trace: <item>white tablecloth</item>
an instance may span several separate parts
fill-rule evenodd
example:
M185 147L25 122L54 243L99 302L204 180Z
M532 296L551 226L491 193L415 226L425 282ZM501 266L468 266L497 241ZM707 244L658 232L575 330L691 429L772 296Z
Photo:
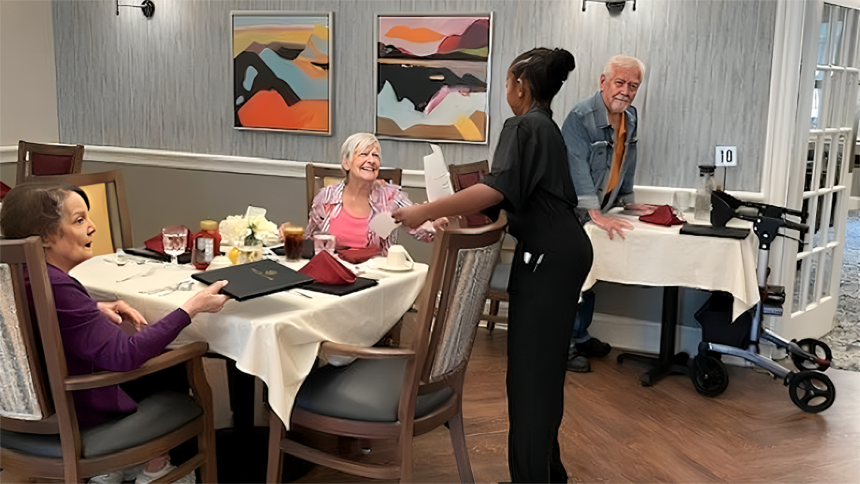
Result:
M758 285L756 280L757 238L752 232L743 240L724 238L683 235L679 233L681 225L666 227L642 222L635 216L612 212L612 216L626 220L634 225L634 229L626 234L626 239L615 236L613 240L609 239L607 232L590 222L584 226L594 248L594 263L582 289L588 289L598 280L611 282L652 286L676 286L728 292L734 296L733 320L759 301Z
M366 277L380 278L377 286L344 296L336 296L306 291L313 299L290 293L278 293L242 302L229 300L221 312L213 314L199 313L177 338L177 344L195 341L206 341L211 351L233 359L238 369L261 378L268 385L268 402L288 428L295 397L302 383L314 365L320 343L324 341L369 346L378 341L411 307L422 288L428 268L425 264L415 264L413 271L396 273L370 269L369 264L362 265L368 269ZM148 321L154 322L178 307L194 293L206 286L196 281L191 292L180 291L166 296L142 295L139 291L156 289L190 277L196 271L189 265L173 271L159 265L152 275L119 283L115 282L136 273L145 272L152 264L119 266L107 261L112 255L91 259L73 269L71 275L79 280L89 291L92 297L100 301L124 300L143 314ZM304 263L285 263L281 257L281 263L296 269Z

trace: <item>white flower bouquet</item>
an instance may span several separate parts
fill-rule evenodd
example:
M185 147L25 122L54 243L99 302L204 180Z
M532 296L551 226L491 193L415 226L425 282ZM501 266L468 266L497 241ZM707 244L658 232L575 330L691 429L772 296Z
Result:
M250 210L254 207L249 207L248 213L244 216L229 216L220 222L219 228L224 245L241 246L253 246L261 244L266 245L276 245L279 241L278 229L276 225L265 218L265 210L257 209L262 210L262 214L257 211Z

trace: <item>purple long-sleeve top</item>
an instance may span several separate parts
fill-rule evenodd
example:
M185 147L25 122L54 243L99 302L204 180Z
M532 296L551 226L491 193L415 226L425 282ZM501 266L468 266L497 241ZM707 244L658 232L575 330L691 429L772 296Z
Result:
M90 374L99 371L128 371L138 368L146 361L162 352L191 321L189 315L181 309L177 309L156 323L133 335L129 335L105 316L80 282L56 267L48 264L47 270L53 291L69 375ZM72 392L80 428L88 428L102 423L119 414L126 414L136 411L137 403L116 385Z

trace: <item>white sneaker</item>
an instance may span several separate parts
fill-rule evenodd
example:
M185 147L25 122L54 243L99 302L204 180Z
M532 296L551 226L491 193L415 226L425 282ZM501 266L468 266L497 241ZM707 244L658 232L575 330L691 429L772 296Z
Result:
M163 468L158 471L150 473L144 469L135 479L135 484L148 484L152 481L161 477L167 474L176 468L176 467L168 463ZM196 474L193 470L192 472L175 481L176 484L196 484Z
M123 471L116 471L105 474L99 475L93 477L88 480L88 484L121 484L123 477Z

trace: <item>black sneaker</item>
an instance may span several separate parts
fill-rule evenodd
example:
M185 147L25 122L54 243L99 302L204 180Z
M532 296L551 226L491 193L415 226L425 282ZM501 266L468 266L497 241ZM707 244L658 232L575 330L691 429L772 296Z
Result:
M590 363L586 357L581 355L569 356L566 367L568 371L578 372L581 373L585 373L590 371Z
M596 338L593 337L582 343L576 343L575 346L578 354L584 355L588 357L602 357L608 355L611 350L611 346L607 343L602 342Z

